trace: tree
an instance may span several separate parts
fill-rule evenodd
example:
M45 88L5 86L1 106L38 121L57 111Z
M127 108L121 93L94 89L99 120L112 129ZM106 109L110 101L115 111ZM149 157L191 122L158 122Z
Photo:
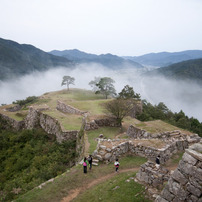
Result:
M99 90L99 88L95 85L98 84L101 78L102 77L95 77L94 80L90 81L89 84L93 89L91 89L95 92Z
M75 85L74 83L75 79L74 77L67 76L63 76L63 78L61 86L66 85L67 85L67 89L69 90L69 86L70 84Z
M98 89L95 93L97 94L101 94L105 95L106 99L107 99L109 95L116 95L116 91L114 85L112 84L116 82L115 81L109 77L103 77L102 79L101 77L98 83L96 83L96 85Z
M107 102L103 104L105 109L110 113L110 115L114 116L116 119L118 124L122 125L122 121L125 116L127 116L134 107L134 105L135 103L130 100L127 100L119 98L120 99L115 99L111 101Z
M140 100L140 94L135 93L133 89L133 87L131 87L128 85L126 85L119 94L119 97L126 99L133 98Z

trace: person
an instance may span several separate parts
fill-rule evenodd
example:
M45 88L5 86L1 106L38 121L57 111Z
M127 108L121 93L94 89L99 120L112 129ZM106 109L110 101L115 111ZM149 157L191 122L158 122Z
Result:
M93 158L92 160L92 155L89 155L88 159L90 171L92 167L92 162Z
M156 158L156 167L159 168L160 164L160 156L159 154Z
M87 161L86 157L84 157L83 168L84 173L87 173Z
M116 168L116 172L118 172L119 166L120 164L119 163L117 158L114 164L115 168Z

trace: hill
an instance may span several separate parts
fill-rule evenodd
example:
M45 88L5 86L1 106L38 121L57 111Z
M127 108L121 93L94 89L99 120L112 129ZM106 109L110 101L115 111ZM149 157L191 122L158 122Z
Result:
M168 78L175 79L180 80L178 79L184 80L188 80L196 82L200 84L202 84L202 59L197 59L193 60L190 60L174 64L171 65L166 67L160 68L159 68L148 73L148 75L152 75L159 74L164 76Z
M20 44L16 42L9 40L7 40L0 38L0 80L11 78L13 76L19 76L30 73L34 71L42 71L46 70L50 68L63 66L65 67L69 67L73 64L72 63L71 61L65 58L53 55L45 52L31 45L25 44Z
M174 52L169 52L151 53L140 56L133 56L135 57L127 56L123 58L125 58L129 59L144 65L154 66L161 67L167 66L172 64L180 62L189 60L194 59L202 58L202 50L186 50L188 51Z
M115 56L117 55L107 54L103 54L99 55L86 53L78 50L76 49L72 49L74 50L66 50L62 51L54 50L50 52L52 54L57 56L61 56L71 60L77 63L97 63L103 65L107 67L116 69L120 68L124 67L123 68L127 67L142 68L143 66L138 63L131 60L125 59L121 57Z
M111 191L115 186L120 186L119 193L113 196L114 201L118 198L123 200L128 197L128 201L133 201L134 195L141 201L150 201L146 192L142 193L145 187L134 181L135 173L146 158L153 159L157 152L162 152L162 161L164 162L170 158L173 152L182 151L189 140L192 144L193 140L199 140L197 136L188 131L178 128L182 126L185 121L189 121L182 112L174 115L162 103L154 107L148 103L143 103L143 113L139 115L140 120L130 117L125 117L123 121L123 128L115 126L115 120L111 118L104 112L103 103L110 101L103 98L103 95L99 95L87 90L77 89L70 89L69 91L65 90L54 92L48 92L39 97L30 97L22 101L16 101L17 104L0 106L0 175L2 182L0 186L1 199L4 201L10 201L14 199L18 201L59 201L72 199L78 195L78 201L82 201L83 197L81 193L88 190L82 188L84 187L91 188L92 194L96 201L104 196L103 200L108 201L112 198ZM94 159L98 157L99 166L95 167L85 175L82 171L82 165L78 163L83 157L92 154ZM119 157L121 166L120 174L115 177L113 163L115 155ZM171 119L171 122L178 121L180 122L178 127L157 119L160 118L164 120ZM191 119L192 123L186 125L195 125L198 129L200 125L197 120ZM103 183L97 186L103 190L99 195L97 190L94 186L99 183ZM125 181L131 179L130 183ZM174 142L172 138L177 138ZM172 144L168 147L168 142ZM138 134L138 138L134 137ZM171 137L172 141L168 141Z

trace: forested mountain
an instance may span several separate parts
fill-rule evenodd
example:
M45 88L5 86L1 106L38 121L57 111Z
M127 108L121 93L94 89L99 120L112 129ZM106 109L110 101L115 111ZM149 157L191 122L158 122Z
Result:
M41 71L48 69L52 67L62 66L69 67L72 63L71 61L66 58L55 56L51 54L45 52L31 45L23 44L19 44L16 42L9 40L7 40L0 38L0 80L6 79L11 77L15 75L16 76L23 75L29 73L30 73L36 70Z
M52 54L58 56L62 56L66 58L74 61L78 63L96 63L101 64L107 67L112 68L118 68L130 66L129 67L141 68L144 67L140 64L131 60L125 59L121 57L115 56L117 55L108 54L104 54L98 55L94 54L90 54L80 51L76 49L72 49L74 50L66 50L62 51L54 50L50 52Z
M140 56L136 56L132 57L129 56L123 57L129 59L144 65L156 66L161 67L170 65L176 63L189 60L194 59L202 58L202 50L186 50L188 51L176 52L172 52L174 53L169 52L151 53Z
M191 80L195 81L201 84L202 84L202 59L194 59L196 60L191 60L178 63L165 67L156 69L149 73L151 76L151 74L154 75L157 73L165 76L166 77L174 79Z

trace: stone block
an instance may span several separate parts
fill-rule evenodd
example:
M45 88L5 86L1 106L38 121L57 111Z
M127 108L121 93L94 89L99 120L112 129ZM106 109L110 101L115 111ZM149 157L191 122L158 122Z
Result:
M201 190L200 190L189 183L187 185L187 190L194 195L198 197L202 194Z
M169 201L173 201L172 200L174 197L174 195L168 191L169 190L165 188L161 193L161 196L165 199Z
M108 154L105 154L104 158L105 160L109 160L111 158L112 154L110 153L106 153Z
M186 152L186 154L185 152L182 158L183 161L188 163L192 165L196 165L197 161L197 159L196 159L190 155Z
M183 185L187 183L188 181L182 173L181 173L177 168L172 175L172 178L176 180L178 182Z

